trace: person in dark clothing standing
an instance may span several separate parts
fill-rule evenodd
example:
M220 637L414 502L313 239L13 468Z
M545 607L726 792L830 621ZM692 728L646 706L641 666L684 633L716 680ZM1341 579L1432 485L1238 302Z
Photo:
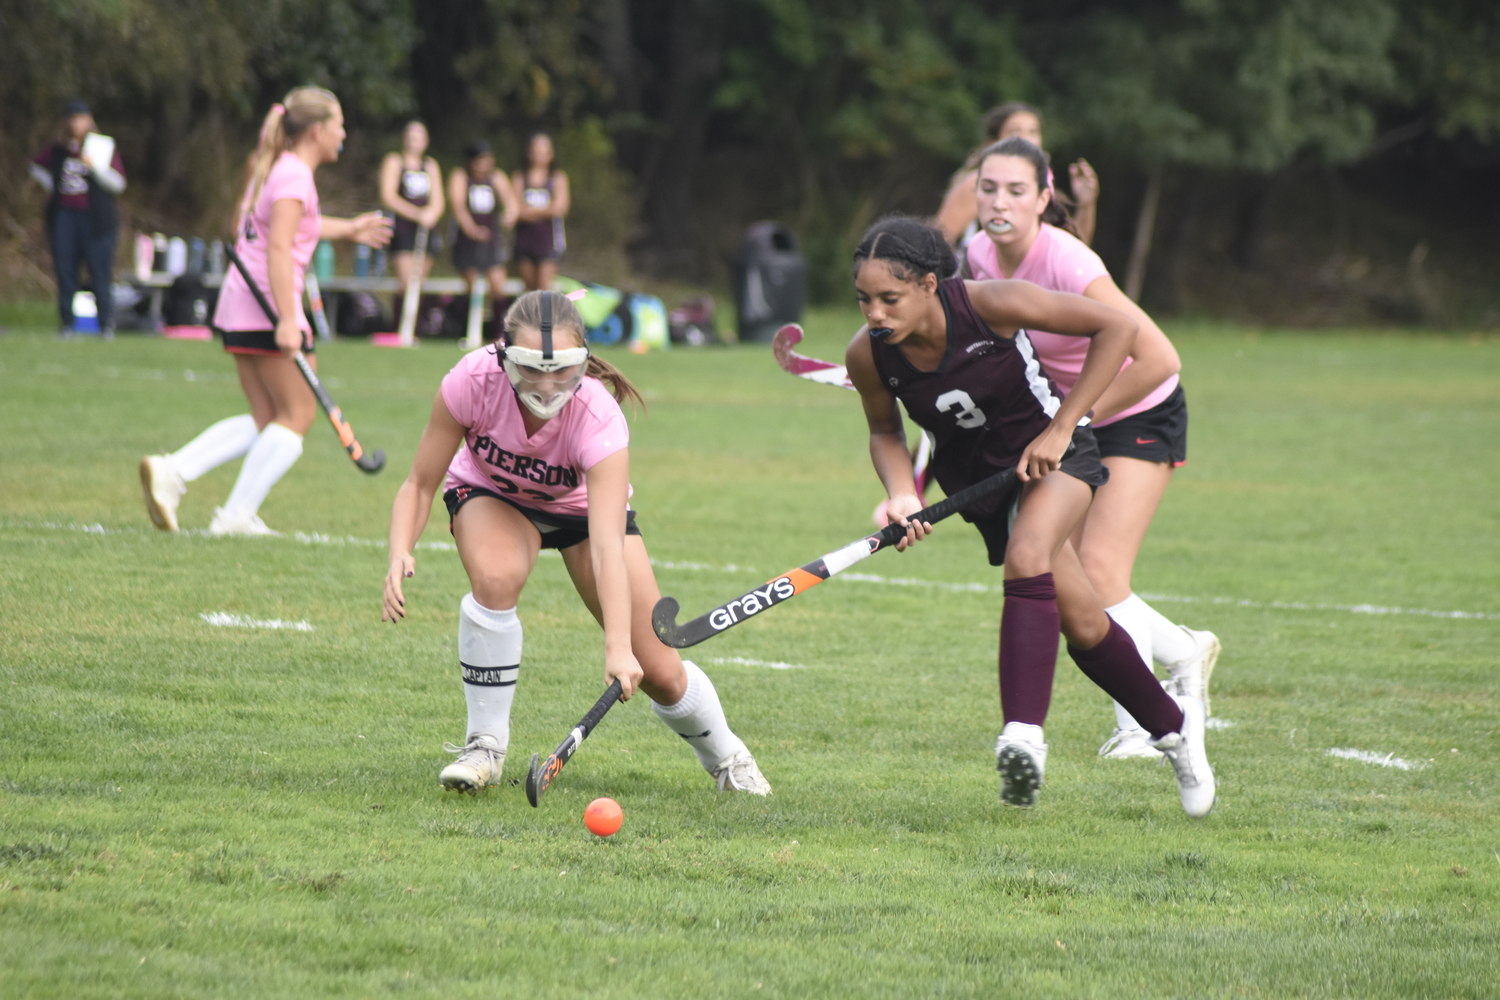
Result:
M68 337L74 334L73 298L78 289L79 261L87 263L98 309L99 328L105 338L113 337L112 266L119 226L116 196L125 189L124 165L112 140L94 134L95 123L88 105L82 100L70 100L64 107L64 130L58 140L32 158L31 175L50 193L45 219L56 271L61 336Z

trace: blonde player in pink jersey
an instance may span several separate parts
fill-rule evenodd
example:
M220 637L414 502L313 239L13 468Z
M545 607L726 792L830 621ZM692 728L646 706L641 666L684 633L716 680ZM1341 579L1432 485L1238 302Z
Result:
M584 324L572 302L558 292L527 292L512 305L504 321L504 342L469 354L444 378L409 476L395 498L389 540L390 564L384 587L383 620L397 622L406 615L403 582L416 572L412 548L424 529L439 485L472 592L461 600L457 648L468 714L465 744L444 747L459 756L439 774L444 788L474 793L499 782L509 741L509 718L521 662L522 630L516 605L542 548L558 549L580 597L604 629L604 681L620 680L623 700L644 689L661 721L689 744L720 789L767 795L771 790L743 741L730 730L713 683L701 669L656 639L650 616L660 594L630 503L628 427L619 403L640 395L618 370L590 354L584 343Z
M302 440L318 412L316 398L291 357L300 349L314 362L311 328L302 305L305 270L320 239L345 239L379 247L390 239L390 224L375 211L349 220L321 216L314 174L318 166L338 160L346 134L340 105L334 94L317 87L298 87L272 108L265 119L236 224L236 251L262 293L275 308L279 320L273 325L236 267L225 274L212 324L235 359L240 382L252 412L217 422L175 453L143 457L139 467L148 513L159 529L177 531L177 509L189 483L217 466L244 456L245 461L228 500L214 514L209 530L214 535L275 535L258 516L259 504L302 454Z
M1216 635L1172 623L1132 591L1132 567L1174 469L1186 461L1187 408L1178 377L1180 358L1164 333L1114 282L1097 254L1072 234L1041 220L1053 198L1047 155L1029 140L1013 136L987 147L978 160L976 191L982 237L972 240L965 251L968 268L974 279L1021 279L1047 289L1084 295L1127 313L1140 326L1135 345L1120 372L1092 409L1094 433L1111 478L1098 491L1073 541L1086 572L1110 614L1134 639L1143 659L1166 667L1173 691L1209 703L1208 682L1221 648ZM1028 330L1042 368L1065 393L1079 378L1088 344L1076 338ZM1117 728L1099 752L1108 758L1159 757L1141 726L1116 703Z

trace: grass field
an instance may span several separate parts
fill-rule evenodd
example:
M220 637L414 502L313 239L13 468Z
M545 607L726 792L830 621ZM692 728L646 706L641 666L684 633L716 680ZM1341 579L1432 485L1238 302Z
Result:
M1106 699L1062 658L1048 734L1053 749L1039 807L1023 813L999 805L993 758L999 573L986 567L978 534L955 520L915 553L886 556L694 651L776 790L768 800L722 795L641 699L614 710L535 811L511 782L476 799L440 793L441 742L463 736L454 636L465 581L440 515L426 534L402 627L379 624L386 519L441 375L458 357L446 344L404 353L341 342L321 351L324 372L364 441L390 453L385 473L362 477L323 424L262 512L285 539L217 540L201 533L238 467L221 468L190 487L179 536L152 531L141 507L135 463L244 408L227 358L213 346L142 338L67 343L12 326L0 349L0 997L344 996L543 997L1266 997L1500 997L1500 734L1496 647L1500 645L1500 342L1431 336L1296 334L1186 325L1175 328L1192 409L1191 461L1170 490L1137 569L1136 586L1173 617L1222 636L1210 752L1221 782L1217 811L1199 823L1183 817L1169 769L1095 756L1113 723ZM635 504L663 586L691 615L862 533L878 496L854 395L783 376L763 349L618 356L650 397L650 415L633 421ZM527 633L508 778L564 734L601 687L600 638L554 557L542 560L520 606ZM599 794L622 802L626 826L607 842L583 830L581 808ZM809 321L809 353L836 357L855 314L830 311ZM214 613L307 628L212 627Z

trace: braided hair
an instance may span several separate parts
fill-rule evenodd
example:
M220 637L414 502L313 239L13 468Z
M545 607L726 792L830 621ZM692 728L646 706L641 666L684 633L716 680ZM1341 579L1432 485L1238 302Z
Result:
M919 281L929 273L935 274L939 280L952 276L957 268L954 253L941 233L918 218L896 214L881 218L868 229L853 255L853 272L856 277L865 262L872 259L885 261L895 276L904 281Z
M975 170L982 170L984 162L992 156L1012 156L1027 160L1033 165L1036 175L1038 191L1051 189L1052 197L1041 216L1041 220L1078 237L1078 232L1070 214L1060 200L1059 192L1050 187L1050 159L1048 154L1026 139L1018 136L1012 136L984 148L979 154L975 166Z

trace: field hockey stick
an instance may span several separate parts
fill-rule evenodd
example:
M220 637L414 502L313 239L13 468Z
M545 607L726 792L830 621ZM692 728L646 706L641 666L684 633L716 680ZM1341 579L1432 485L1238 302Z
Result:
M407 347L413 346L421 286L423 282L423 272L429 235L428 226L418 226L414 240L413 265L414 269L405 289L398 335L400 346Z
M539 762L539 754L534 754L526 781L526 794L531 807L537 807L540 799L566 763L614 704L619 700L622 692L621 681L616 677L603 694L545 761Z
M386 458L384 451L378 448L372 453L366 454L337 405L322 384L302 352L298 350L293 355L293 359L331 422L341 442L357 466L364 472L374 474L383 468ZM259 305L274 328L279 322L272 306L253 279L231 243L226 243L225 248L227 256L240 273Z
M773 340L773 354L781 368L789 373L809 380L853 390L854 386L849 377L845 366L798 354L792 349L803 340L803 331L798 324L788 324L779 329Z
M481 274L476 276L470 292L468 315L466 325L465 348L469 350L478 349L482 344L481 332L483 321L484 302L487 289L487 278Z
M319 341L328 342L333 339L330 326L325 311L319 283L314 272L308 271L305 275L305 292L309 307L312 313L313 321L317 336Z
M883 549L895 545L906 536L907 528L897 524L890 524L881 530L774 578L762 587L754 589L682 625L675 623L680 606L676 598L662 597L653 608L652 623L656 634L664 644L678 649L693 646L805 591ZM909 516L908 521L935 523L986 497L1011 490L1017 481L1016 469L1012 466Z
M793 348L803 340L803 331L798 324L788 324L779 329L773 340L773 355L782 369L790 374L812 381L853 390L855 389L845 366L799 354ZM932 436L924 431L913 458L913 474L918 497L924 497L929 482L928 469L933 445Z

